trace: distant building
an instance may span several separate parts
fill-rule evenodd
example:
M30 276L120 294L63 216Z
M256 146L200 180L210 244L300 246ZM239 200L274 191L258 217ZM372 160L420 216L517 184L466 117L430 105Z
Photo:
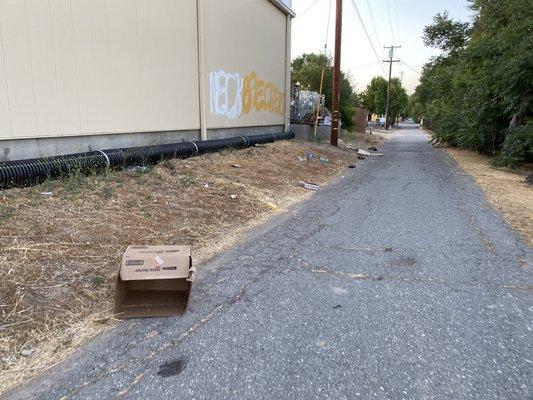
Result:
M129 146L136 146L268 132L284 131L289 121L290 67L290 34L292 11L288 0L174 0L70 0L47 1L0 0L0 160L11 160Z

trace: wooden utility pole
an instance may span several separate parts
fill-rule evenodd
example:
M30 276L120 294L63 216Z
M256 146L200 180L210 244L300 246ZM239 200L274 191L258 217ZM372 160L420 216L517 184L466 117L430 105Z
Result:
M392 63L395 62L400 62L400 60L393 60L393 55L395 47L396 48L401 48L401 46L396 46L390 45L392 46L385 46L383 47L389 49L389 59L387 60L383 60L383 62L388 62L389 64L389 72L387 90L386 106L385 119L385 129L388 130L389 126L388 115L389 113L390 95L391 76L392 72Z
M335 37L335 50L334 59L333 80L332 103L332 114L331 137L330 144L337 147L338 141L339 130L340 108L340 92L339 88L340 74L341 50L342 22L342 0L336 0L336 14Z

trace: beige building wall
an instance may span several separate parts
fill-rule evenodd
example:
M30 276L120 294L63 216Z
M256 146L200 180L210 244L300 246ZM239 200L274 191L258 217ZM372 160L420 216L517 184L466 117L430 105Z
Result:
M107 133L199 129L199 108L197 30L196 0L0 0L0 139L11 139Z
M274 125L283 125L285 121L286 63L286 40L287 16L269 0L212 0L204 2L203 14L204 78L204 96L207 104L205 110L208 129L231 127Z
M228 135L240 128L253 127L278 129L287 122L287 87L290 83L287 60L290 55L290 10L279 0L0 0L0 137L5 159L11 150L9 140L71 137L120 133L151 132L200 132L205 140L209 130L215 135ZM52 152L38 150L39 154L58 154L62 150L56 149Z

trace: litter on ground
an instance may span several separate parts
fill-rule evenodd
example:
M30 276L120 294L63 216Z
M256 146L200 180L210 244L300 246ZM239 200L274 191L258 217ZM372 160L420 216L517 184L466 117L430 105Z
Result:
M358 149L357 152L359 155L366 156L383 156L383 153L371 152L367 151L363 149Z
M130 243L156 244L188 243L193 246L195 259L198 264L238 242L252 226L262 222L277 208L282 209L304 199L312 193L296 184L300 180L323 185L342 171L353 159L354 154L343 149L294 141L207 154L189 159L175 159L153 166L135 168L87 176L76 175L30 187L3 190L0 199L0 272L3 278L0 282L0 320L2 327L0 331L0 394L61 361L83 342L116 323L112 310L117 267L125 250ZM328 158L331 164L326 168L318 162L301 162L296 158L310 152ZM21 355L24 349L33 349L31 356ZM235 169L232 164L241 164L243 169ZM51 192L53 196L45 197L42 192ZM357 145L366 148L370 143ZM231 193L239 200L231 200Z
M302 181L299 181L300 186L301 186L307 189L314 190L319 190L319 185L314 183Z

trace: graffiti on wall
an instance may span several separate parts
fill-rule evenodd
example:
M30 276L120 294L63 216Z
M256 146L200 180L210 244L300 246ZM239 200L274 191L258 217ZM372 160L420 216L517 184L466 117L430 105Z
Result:
M254 111L267 112L273 113L279 115L284 115L285 99L285 93L280 90L275 84L261 79L254 71L243 77L236 73L230 73L220 70L218 71L212 71L209 76L210 84L210 109L211 113L233 119L249 114Z

